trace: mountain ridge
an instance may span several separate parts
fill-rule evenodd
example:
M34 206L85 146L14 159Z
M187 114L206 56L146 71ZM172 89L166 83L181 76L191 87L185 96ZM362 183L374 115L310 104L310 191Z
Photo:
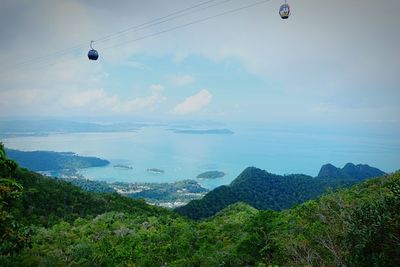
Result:
M248 167L235 179L228 185L215 188L206 194L202 199L190 201L187 205L176 208L177 212L192 219L203 219L212 216L222 209L237 202L243 202L252 206L257 209L265 210L270 209L279 211L289 208L320 196L330 189L334 190L345 187L348 187L362 180L374 177L376 173L381 174L375 176L380 176L385 174L382 170L361 164L355 165L348 162L347 169L352 170L347 173L336 167L331 164L327 164L321 167L320 174L316 177L300 174L281 175L273 174L255 167Z
M322 166L319 172L317 177L322 178L320 177L337 178L349 178L361 180L367 178L377 177L386 174L377 168L369 166L368 164L358 164L356 165L352 163L347 163L343 168L339 168L329 163Z

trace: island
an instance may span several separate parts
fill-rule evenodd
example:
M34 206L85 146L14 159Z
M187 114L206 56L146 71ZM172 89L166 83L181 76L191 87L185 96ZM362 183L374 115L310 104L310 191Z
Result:
M154 174L162 174L166 171L160 169L154 168L148 168L150 169L146 169L146 171Z
M73 121L56 119L45 119L41 120L2 120L0 124L0 136L3 137L21 136L19 137L30 136L46 136L51 134L66 133L95 133L118 132L134 132L148 125L141 123L108 123L110 124Z
M183 134L234 134L234 132L228 129L211 129L201 130L197 130L189 129L191 130L174 129L173 131L174 133Z
M113 165L114 168L116 168L128 170L132 170L134 168L131 166L119 164Z
M215 179L224 177L226 174L226 173L219 171L206 171L208 172L204 172L198 175L197 178L202 179Z

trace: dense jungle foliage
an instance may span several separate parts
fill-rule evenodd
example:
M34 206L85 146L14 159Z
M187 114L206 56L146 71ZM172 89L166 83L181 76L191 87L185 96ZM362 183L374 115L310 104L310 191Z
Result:
M108 165L109 163L108 161L95 157L85 157L79 156L73 153L67 152L62 153L58 152L48 151L22 151L10 149L5 149L8 157L18 162L20 166L28 169L32 171L51 171L66 169L74 169L92 167L98 167Z
M237 203L229 206L207 220L193 221L167 210L150 206L141 201L134 200L113 194L96 194L84 192L70 184L48 178L20 169L14 162L7 159L1 146L0 151L0 230L1 237L0 266L271 266L400 266L400 172L363 182L352 187L327 194L284 211L258 210L244 203Z
M200 219L209 217L231 204L238 202L244 202L258 209L264 210L269 209L280 211L314 198L318 197L330 190L334 190L339 188L348 187L363 179L385 174L384 172L366 165L355 165L350 163L345 166L354 166L353 171L348 173L329 164L323 166L320 171L323 175L316 177L300 174L294 174L282 176L269 173L268 172L254 167L250 167L246 169L228 186L222 186L215 189L206 194L202 199L197 200L193 200L186 205L176 209L178 213L193 219ZM333 173L328 170L335 170ZM342 175L340 177L338 169ZM332 173L332 177L328 176Z

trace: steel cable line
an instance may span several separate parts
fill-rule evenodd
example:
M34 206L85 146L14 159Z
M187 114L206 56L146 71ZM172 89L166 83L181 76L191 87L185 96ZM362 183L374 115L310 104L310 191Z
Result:
M272 0L263 0L257 2L236 8L209 16L199 19L183 24L176 26L163 30L153 33L137 38L117 44L103 48L101 50L105 50L124 45L130 43L142 40L162 34L173 31L206 21L219 17L246 9L259 5L263 4ZM58 64L60 62L55 62L44 66L41 66L44 68Z
M171 13L167 15L149 21L141 24L129 27L125 29L109 35L95 39L95 42L102 42L110 40L134 30L136 31L140 30L164 23L189 14L193 13L222 4L232 0L225 0L209 6L204 7L200 9L198 8L211 3L219 0L208 0L187 8L182 9ZM41 61L45 61L50 58L57 56L62 56L73 52L78 49L82 49L87 46L87 42L76 45L50 54L37 57L29 59L18 63L11 67L16 68L27 65L31 65Z
M209 6L204 7L200 9L195 9L195 8L200 7L209 3L217 1L215 0L209 0L188 8L183 9L179 11L171 13L170 14L160 18L154 19L148 22L140 24L135 26L129 27L125 29L110 35L97 39L94 40L95 43L106 41L115 37L113 36L118 36L124 34L133 30L148 28L152 26L160 24L180 17L183 16L207 9L208 8L220 5L226 2L233 1L231 0L225 0ZM196 10L194 10L190 12L185 12L194 9ZM184 13L184 14L177 16L174 15L182 14L180 13ZM164 20L167 19L169 20Z
M150 34L134 39L114 45L108 47L102 48L102 50L106 50L112 48L124 45L130 43L138 41L152 37L165 33L190 26L196 24L213 19L219 17L246 9L259 5L263 4L272 0L262 0L248 5L242 6L238 8L233 9L219 13L203 18L199 19L183 24L169 28L165 30L160 31Z

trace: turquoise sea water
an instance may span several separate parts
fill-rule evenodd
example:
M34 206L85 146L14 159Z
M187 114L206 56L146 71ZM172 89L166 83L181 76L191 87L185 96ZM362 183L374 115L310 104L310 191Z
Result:
M302 173L314 176L318 174L321 165L329 162L341 168L346 162L365 163L379 168L386 172L390 172L400 168L400 141L396 138L365 137L346 135L314 134L291 131L260 129L233 129L234 134L222 134L208 135L175 133L163 127L144 127L135 132L93 133L58 134L39 136L5 138L1 140L7 147L22 150L49 150L61 152L71 151L84 156L95 156L109 160L111 164L105 167L88 168L80 171L84 176L90 179L110 181L141 182L168 182L185 179L194 179L200 173L210 170L219 170L228 173L224 178L212 180L198 180L204 187L213 188L223 184L227 184L239 175L242 170L249 166L255 166L276 174ZM152 174L145 170L149 168L156 168L164 170L165 174ZM132 170L114 168L114 164L132 165Z

